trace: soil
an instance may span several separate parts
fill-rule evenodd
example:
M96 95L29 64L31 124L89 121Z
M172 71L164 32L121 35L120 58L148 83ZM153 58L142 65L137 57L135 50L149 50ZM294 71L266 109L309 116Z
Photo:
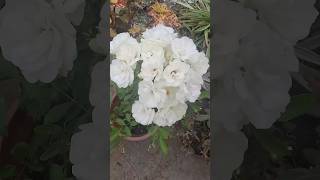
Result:
M139 125L136 126L131 129L131 132L133 137L137 137L147 134L148 132L147 128L144 126L139 124Z
M169 152L167 156L165 156L160 152L159 148L150 146L151 142L151 139L139 142L133 142L123 141L111 155L110 160L110 180L210 180L210 162L202 160L203 158L187 151L184 151L184 147L180 140L174 135L169 141Z

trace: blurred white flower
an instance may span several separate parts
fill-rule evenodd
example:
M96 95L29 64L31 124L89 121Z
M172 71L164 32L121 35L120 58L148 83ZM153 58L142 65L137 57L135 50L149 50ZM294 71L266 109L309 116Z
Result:
M171 43L171 49L173 54L173 58L176 59L180 60L184 60L188 59L193 55L197 53L198 53L196 46L193 41L193 40L187 37L181 37L183 38L178 38L174 39Z
M157 43L163 47L165 47L170 44L173 39L177 38L177 34L175 33L173 28L165 26L161 24L158 25L150 29L148 29L143 33L142 37L147 40L151 40Z
M317 0L303 0L305 1L297 0L268 0L270 1L262 0L241 0L244 5L257 11L260 20L270 27L273 31L277 32L285 39L293 45L299 40L303 39L307 36L309 32L309 28L315 20L319 12L313 7Z
M244 8L240 3L234 1L226 0L218 0L214 3L215 9L213 12L213 18L215 33L214 32L213 43L214 51L213 55L217 55L226 54L234 52L238 49L239 45L239 40L248 33L252 26L256 20L256 14L252 10Z
M109 64L106 60L104 61L98 62L94 67L91 74L91 83L89 95L90 102L94 109L93 110L92 115L92 119L95 124L99 124L102 126L106 126L106 123L105 118L107 115L108 111L106 110L107 108L107 104L108 102L106 98L108 94L107 93L106 89L111 87L107 87L107 82L106 84L107 78L107 67Z
M190 67L189 65L181 61L177 60L170 62L166 67L163 72L163 78L169 86L177 86L181 85L184 81L187 73L189 71Z
M248 144L246 136L240 131L235 131L235 132L227 130L215 123L213 131L214 135L213 140L214 138L214 145L212 150L214 155L214 159L212 163L213 169L212 175L213 179L226 180L230 180L232 177L233 171L241 165L244 158L243 156L247 148Z
M139 96L139 101L143 103L146 106L150 108L156 108L161 106L166 100L166 93L167 93L165 89L161 87L157 86L157 85L150 81L140 81L139 84L138 94Z
M173 106L170 106L159 109L158 110L155 115L154 118L153 122L157 125L162 127L165 126L171 126L175 123L183 118L186 112L188 106L184 103L179 103Z
M0 13L0 44L2 51L4 57L20 68L21 72L29 82L51 82L59 74L66 76L73 66L73 61L77 58L76 39L76 31L71 23L78 25L81 21L83 14L84 4L84 0L79 0L73 1L69 0L63 2L58 0L49 2L45 1L31 0L27 2L22 0L15 0L11 1L7 1L5 6Z
M152 124L152 122L154 118L155 114L155 110L151 108L146 107L143 103L139 101L135 101L133 105L132 106L132 116L134 117L137 122L143 125L147 125Z
M288 92L291 87L291 81L290 72L298 71L298 62L293 49L294 44L308 33L311 23L315 17L315 10L311 1L277 0L273 0L269 1L265 0L240 0L241 2L218 0L216 4L215 19L216 33L214 33L214 52L213 56L215 60L214 72L215 86L213 94L215 112L213 115L215 126L213 137L217 145L213 149L215 156L213 163L215 167L214 178L222 180L229 180L232 176L233 171L241 164L244 152L247 147L247 141L241 130L244 125L250 122L257 128L269 128L280 116L285 109L290 99Z
M84 124L79 127L81 131L73 135L71 139L70 156L70 160L73 165L72 170L73 175L79 180L93 180L91 179L99 180L103 180L107 179L107 175L104 173L108 162L106 161L107 157L107 144L104 138L100 137L106 137L106 127L94 124L93 122L88 124Z
M134 79L134 73L132 68L131 67L131 66L124 62L125 61L114 59L116 60L112 60L112 62L110 66L110 77L112 81L116 83L118 87L123 88L125 88L132 84Z
M53 0L50 2L51 1L46 1L49 2L55 9L59 9L59 11L62 11L71 22L75 25L80 25L84 15L85 5L85 0Z

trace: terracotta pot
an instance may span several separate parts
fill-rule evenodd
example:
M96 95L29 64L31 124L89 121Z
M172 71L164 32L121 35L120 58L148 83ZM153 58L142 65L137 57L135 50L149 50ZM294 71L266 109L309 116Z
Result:
M112 110L118 105L119 101L119 99L117 95L116 94L116 90L113 88L111 88L111 101L112 99L111 104L110 111L114 111ZM150 134L148 133L146 134L145 134L141 136L132 136L123 138L125 139L125 140L134 142L143 141L149 138L150 136Z
M143 141L149 138L150 136L150 135L148 132L147 134L140 136L134 137L136 136L125 137L124 139L128 141L134 142Z

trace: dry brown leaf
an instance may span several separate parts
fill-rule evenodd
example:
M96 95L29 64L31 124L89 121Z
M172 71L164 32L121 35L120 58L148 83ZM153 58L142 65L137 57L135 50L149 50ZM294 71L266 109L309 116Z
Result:
M112 38L116 36L117 34L115 30L111 28L110 29L110 37Z
M142 28L139 26L135 24L127 31L133 36L136 36L142 32Z

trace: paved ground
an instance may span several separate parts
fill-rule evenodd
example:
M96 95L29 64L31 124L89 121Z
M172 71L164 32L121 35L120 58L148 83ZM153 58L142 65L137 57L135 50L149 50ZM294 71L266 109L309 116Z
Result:
M185 151L178 140L172 139L169 144L170 150L169 155L166 157L161 154L158 150L148 148L151 141L147 140L142 142L130 142L124 141L122 145L112 153L110 165L111 165L111 180L210 180L210 163L201 157Z

